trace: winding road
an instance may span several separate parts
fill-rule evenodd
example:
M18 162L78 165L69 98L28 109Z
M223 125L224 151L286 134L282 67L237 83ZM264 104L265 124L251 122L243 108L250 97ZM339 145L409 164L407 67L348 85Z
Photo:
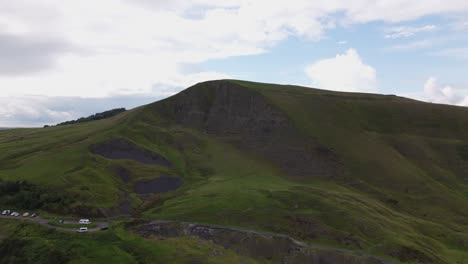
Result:
M256 231L244 229L223 226L211 225L187 222L157 220L146 223L150 225L159 224L176 223L188 225L192 228L202 227L214 230L224 230L247 234L252 234L262 236L280 237L290 239L295 244L299 246L317 250L326 250L365 257L375 260L382 264L395 264L395 262L373 255L358 251L323 245L303 242L296 240L291 237L286 235L273 233ZM52 229L66 231L77 232L77 227L72 227L70 228L50 225L49 222L58 220L54 219L49 219L38 217L30 218L32 217L24 217L20 216L16 217L8 215L0 215L0 219L7 219L21 221L25 221L37 223L45 227ZM109 227L109 222L92 222L92 224L96 226L92 228L88 228L88 232L96 232ZM78 220L74 221L70 220L65 220L63 224L79 225L84 227L88 226L84 224L80 225ZM131 217L128 217L128 220L135 220Z
M38 217L31 218L33 217L28 217L16 216L18 217L7 215L0 215L0 219L8 219L21 221L25 221L37 223L48 228L57 230L70 231L76 232L78 228L74 227L65 227L50 225L49 222L53 221L57 221L54 219L46 219L38 216ZM91 228L88 227L88 232L95 232L104 229L104 228L108 228L109 224L108 222L91 222L92 225L95 225L95 227ZM70 220L64 220L63 224L78 225L80 225L78 220L74 221ZM87 227L86 223L81 225L83 227Z

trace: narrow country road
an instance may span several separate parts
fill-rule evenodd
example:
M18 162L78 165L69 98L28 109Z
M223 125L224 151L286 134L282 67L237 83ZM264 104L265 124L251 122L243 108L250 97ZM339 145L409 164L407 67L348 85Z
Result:
M0 215L0 219L8 219L12 220L25 221L37 223L48 228L54 229L56 230L71 231L76 232L78 228L74 227L63 227L51 225L48 223L52 221L57 221L53 219L48 219L42 218L38 216L33 218L29 217L24 217L20 216L16 217L8 215ZM88 228L88 232L95 232L108 227L108 222L91 222L91 225L95 225L96 226L92 228ZM79 221L66 220L62 223L65 224L79 225ZM83 227L88 227L88 225L84 224L80 225Z
M247 234L253 234L263 236L267 236L287 238L297 245L317 250L327 250L360 256L362 256L379 261L379 263L386 264L395 264L395 262L373 255L359 251L323 245L311 243L307 243L296 240L288 235L265 232L250 230L246 229L204 224L189 222L172 221L162 220L154 220L147 223L148 224L156 224L173 223L186 224L191 226L191 228L203 227L213 229L232 231ZM34 222L51 229L59 230L76 232L78 228L69 228L50 225L49 222L57 220L51 219L47 219L39 217L32 218L19 216L17 217L12 216L0 215L0 219L8 219L13 220ZM109 227L109 222L91 222L96 226L92 228L88 228L88 232L95 232ZM65 220L64 224L80 225L78 221ZM129 217L128 220L135 220L135 218ZM80 226L87 227L84 224Z

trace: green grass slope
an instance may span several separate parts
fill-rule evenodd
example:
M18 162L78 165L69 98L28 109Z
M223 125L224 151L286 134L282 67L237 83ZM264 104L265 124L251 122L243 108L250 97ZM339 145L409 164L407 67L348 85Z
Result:
M74 202L65 213L100 215L103 211L110 215L124 214L123 205L130 206L132 215L153 219L168 219L202 222L284 233L305 241L333 245L391 257L405 263L468 263L468 108L424 103L395 96L343 93L291 86L225 80L197 84L179 94L156 103L134 109L105 120L60 127L0 131L0 180L23 180L53 189L65 190L74 197ZM123 138L145 149L159 154L171 162L171 166L150 165L132 160L113 160L90 153L90 146L117 138ZM160 176L175 176L184 179L184 184L177 190L161 194L139 195L134 192L135 182ZM126 170L127 179L118 174Z

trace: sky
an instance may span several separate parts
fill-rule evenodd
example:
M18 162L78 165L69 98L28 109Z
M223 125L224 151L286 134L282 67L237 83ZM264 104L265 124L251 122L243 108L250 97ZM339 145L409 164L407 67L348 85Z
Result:
M198 82L226 78L285 84L292 84L331 90L399 95L429 102L468 106L468 1L464 0L272 0L227 0L223 1L195 0L190 1L174 0L14 0L0 0L0 127L30 127L56 123L119 107L131 108L170 96Z

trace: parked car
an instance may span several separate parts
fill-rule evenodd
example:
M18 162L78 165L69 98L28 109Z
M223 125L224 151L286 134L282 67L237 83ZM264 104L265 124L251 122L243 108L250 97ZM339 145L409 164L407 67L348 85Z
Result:
M91 223L89 219L80 219L79 222L79 224L90 224Z
M13 212L9 215L16 217L18 217L20 214L17 212Z
M37 217L37 214L35 213L33 213L29 216L32 218Z
M2 215L10 215L11 214L11 210L4 210L2 213Z
M27 217L30 215L28 214L30 213L26 212L22 214L23 217Z
M82 233L83 233L88 231L88 228L86 227L80 227L77 231L77 232Z

